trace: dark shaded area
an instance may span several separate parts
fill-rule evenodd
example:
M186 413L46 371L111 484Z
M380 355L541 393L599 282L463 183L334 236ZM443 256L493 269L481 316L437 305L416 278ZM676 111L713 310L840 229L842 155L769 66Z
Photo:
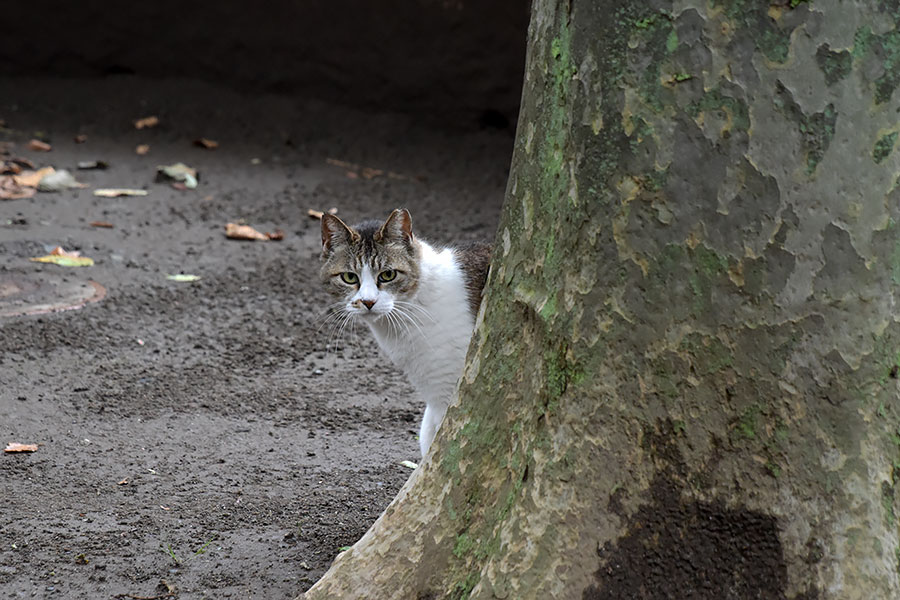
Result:
M722 501L686 501L689 495L681 481L685 472L683 459L675 441L677 435L670 422L663 425L658 433L647 434L644 445L650 454L667 466L652 484L648 493L650 501L628 518L628 533L614 544L607 544L600 551L600 567L595 575L598 582L584 590L582 600L749 600L784 600L787 575L775 517L758 512L731 508ZM623 516L621 492L611 498L609 510ZM818 596L806 594L808 600Z
M671 481L660 478L651 487L652 504L641 508L631 520L631 532L612 547L604 547L600 554L602 565L596 574L599 583L585 590L583 600L644 599L676 600L691 599L730 600L759 599L783 599L787 575L774 518L760 513L729 509L724 503L686 502L682 501L682 489Z
M3 8L3 34L0 38L0 76L111 77L127 75L156 78L184 78L228 83L247 93L273 92L309 96L345 104L470 119L490 127L505 127L514 120L519 103L530 2L523 0L488 2L427 0L372 2L367 0L231 2L165 0L146 2L44 0L6 3Z

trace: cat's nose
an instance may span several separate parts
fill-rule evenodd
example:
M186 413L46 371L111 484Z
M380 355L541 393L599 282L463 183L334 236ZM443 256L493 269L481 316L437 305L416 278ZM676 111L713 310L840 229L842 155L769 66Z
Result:
M362 304L364 304L368 310L371 310L376 301L373 300L361 300Z

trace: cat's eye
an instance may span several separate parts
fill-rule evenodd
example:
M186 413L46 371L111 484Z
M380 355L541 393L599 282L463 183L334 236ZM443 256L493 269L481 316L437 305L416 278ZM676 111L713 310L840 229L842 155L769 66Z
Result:
M352 272L344 272L340 274L341 280L345 283L349 285L354 285L359 283L359 279L357 274Z
M378 282L387 282L391 281L395 279L397 275L396 271L391 269L387 269L378 274Z

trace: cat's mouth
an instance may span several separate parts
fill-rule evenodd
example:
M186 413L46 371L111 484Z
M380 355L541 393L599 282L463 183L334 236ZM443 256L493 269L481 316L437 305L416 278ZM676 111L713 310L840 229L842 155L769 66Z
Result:
M371 309L367 309L358 307L352 307L351 312L357 317L365 319L377 319L385 316L387 312L379 310L375 308Z

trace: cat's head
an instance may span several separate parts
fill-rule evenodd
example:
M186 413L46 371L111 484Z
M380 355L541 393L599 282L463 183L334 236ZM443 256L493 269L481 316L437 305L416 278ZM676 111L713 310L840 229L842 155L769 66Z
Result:
M344 301L341 308L345 313L366 318L378 318L389 314L401 304L415 297L420 271L421 247L413 235L410 213L405 209L395 209L384 223L372 220L350 227L334 215L324 214L321 221L323 250L322 255L323 263L320 273L324 286L335 296Z

